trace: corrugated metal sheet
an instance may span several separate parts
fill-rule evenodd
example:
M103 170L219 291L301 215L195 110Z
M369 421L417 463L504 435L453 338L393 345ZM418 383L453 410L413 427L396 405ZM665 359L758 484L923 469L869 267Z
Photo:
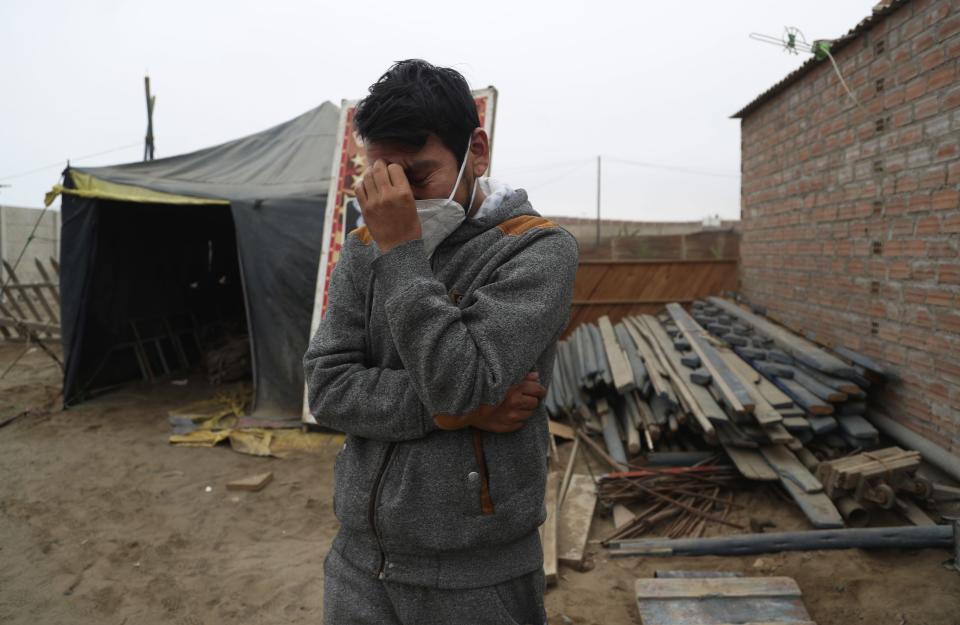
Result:
M799 80L821 62L830 62L827 60L819 61L812 56L809 60L766 91L761 94L735 114L730 117L742 119ZM861 34L867 31L884 18L910 2L912 0L895 0L883 8L875 11L847 33L834 41L830 53L834 54L848 45Z

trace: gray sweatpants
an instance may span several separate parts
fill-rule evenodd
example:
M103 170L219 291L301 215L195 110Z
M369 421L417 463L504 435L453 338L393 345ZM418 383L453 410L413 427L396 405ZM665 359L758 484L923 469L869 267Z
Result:
M545 582L542 570L495 585L473 589L447 590L415 586L379 580L345 560L336 550L331 550L324 561L324 625L546 625L546 617L543 600Z

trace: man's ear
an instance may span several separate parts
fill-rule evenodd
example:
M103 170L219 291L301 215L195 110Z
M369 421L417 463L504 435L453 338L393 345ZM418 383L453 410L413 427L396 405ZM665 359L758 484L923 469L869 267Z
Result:
M470 146L471 162L470 166L474 177L482 177L487 171L490 164L490 145L489 138L486 132L483 128L476 128L472 133Z

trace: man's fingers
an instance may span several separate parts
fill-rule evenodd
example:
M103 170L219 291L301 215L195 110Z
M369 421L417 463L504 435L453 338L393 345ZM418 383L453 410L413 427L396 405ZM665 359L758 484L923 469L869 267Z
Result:
M373 176L368 172L363 178L361 182L360 189L363 195L364 201L368 203L372 200L374 200L378 197L375 183L373 180Z
M376 197L379 193L378 182L374 174L380 161L376 161L365 173L363 177L363 185L365 186L367 194L372 198Z
M526 375L525 380L539 381L539 372L535 371L532 371Z
M524 421L528 420L532 416L533 412L532 410L518 409L512 409L507 414L507 420L511 422Z
M356 191L356 196L360 205L360 208L363 209L367 201L367 194L361 179L361 183L357 186Z
M408 180L402 167L399 164L393 163L386 167L389 183L398 191L402 193L412 193Z
M530 395L522 394L516 396L511 403L511 407L515 409L529 410L532 411L536 409L540 403L538 399Z
M378 160L375 164L372 170L372 177L376 185L377 192L382 195L388 192L392 185L388 174L386 165L382 161Z
M546 388L536 382L525 380L518 385L520 393L534 397L541 398L546 397Z

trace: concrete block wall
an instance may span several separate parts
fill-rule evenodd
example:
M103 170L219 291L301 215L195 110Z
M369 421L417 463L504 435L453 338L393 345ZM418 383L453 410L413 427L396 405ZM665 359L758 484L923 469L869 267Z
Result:
M960 35L960 0L914 0L891 12L836 53L836 62L864 110L849 100L827 59L742 119L742 217L741 266L742 291L792 327L815 331L818 335L876 358L897 376L872 406L955 453L960 453Z
M37 222L40 218L40 223L34 235L34 240L30 243L16 272L20 281L26 283L42 282L42 277L35 266L34 258L40 259L50 273L49 258L60 260L60 211L49 210L41 217L41 209L6 206L0 206L0 257L13 265Z

